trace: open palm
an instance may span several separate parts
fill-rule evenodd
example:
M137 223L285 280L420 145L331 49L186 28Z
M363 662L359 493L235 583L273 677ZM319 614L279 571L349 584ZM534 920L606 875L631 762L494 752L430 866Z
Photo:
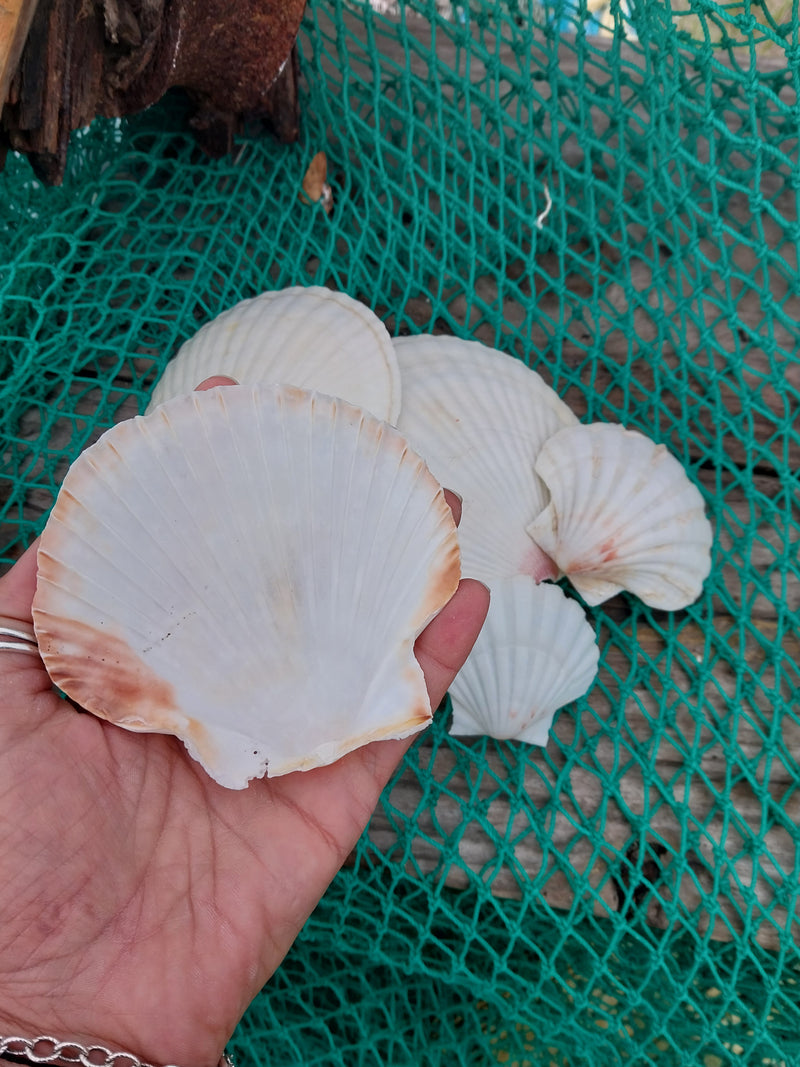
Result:
M74 708L56 694L38 656L4 651L0 657L0 865L0 1033L33 1036L41 1033L128 1050L148 1061L212 1067L253 996L272 974L367 823L381 791L410 742L384 740L357 750L330 766L251 783L245 791L228 791L211 780L174 737L130 733ZM464 580L450 603L417 640L416 652L435 708L468 653L484 619L489 595L481 584ZM31 549L0 582L0 615L29 623L37 562Z

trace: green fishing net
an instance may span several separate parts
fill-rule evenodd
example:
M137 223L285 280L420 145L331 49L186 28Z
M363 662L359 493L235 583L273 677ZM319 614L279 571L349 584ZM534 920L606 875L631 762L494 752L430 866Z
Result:
M300 141L288 147L248 128L227 160L209 161L192 142L179 93L129 121L99 121L73 136L64 186L44 189L25 160L9 157L0 180L0 555L7 566L39 532L68 464L105 428L144 409L154 382L180 342L217 312L266 288L313 283L341 288L375 309L393 333L448 332L492 344L534 365L585 421L620 421L667 445L701 490L714 528L713 569L699 602L676 614L657 611L624 594L588 612L602 650L599 676L587 695L558 714L547 748L449 736L447 703L386 790L368 831L307 924L283 966L248 1011L232 1042L243 1064L360 1065L793 1064L800 1062L798 880L800 712L798 530L800 277L798 273L800 19L790 5L642 0L545 4L492 0L402 4L396 11L312 0L299 38L303 121ZM309 163L324 152L330 196L316 203L300 192Z

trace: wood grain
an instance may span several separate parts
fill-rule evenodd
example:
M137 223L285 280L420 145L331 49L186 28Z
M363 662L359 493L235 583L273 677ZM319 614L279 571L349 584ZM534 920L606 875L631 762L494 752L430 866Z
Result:
M447 747L421 753L419 764L429 766L434 785L407 771L391 790L388 809L379 807L369 827L370 841L387 855L409 845L420 875L443 874L448 885L464 887L472 876L489 880L493 894L520 896L527 882L539 882L542 896L553 908L571 909L577 886L591 893L595 915L625 914L661 927L684 922L701 935L729 941L748 931L761 945L776 949L784 929L798 940L798 919L780 903L782 882L795 879L799 859L792 834L785 827L800 820L800 795L796 792L797 763L776 758L771 741L771 709L765 691L737 693L735 661L743 652L754 672L763 668L775 645L777 629L771 621L720 639L729 651L710 650L707 631L693 623L685 626L668 675L656 666L668 654L666 637L638 624L634 638L623 619L615 634L601 626L604 666L584 705L560 712L548 747L510 756L504 743L489 744L474 765ZM793 667L783 685L800 683L800 637L786 637L782 654ZM800 723L793 719L784 724L784 741L789 751L800 752ZM653 694L665 683L671 691L663 708ZM401 842L395 812L408 819ZM644 841L650 855L644 872L639 854ZM518 776L509 776L508 763L516 761ZM467 800L473 821L464 814Z
M142 4L129 4L121 0L49 0L39 5L12 0L11 7L0 6L0 49L8 39L7 55L0 51L0 148L26 153L37 176L49 184L60 184L64 177L71 131L90 124L96 116L116 117L142 111L179 85L193 101L192 129L207 152L218 155L232 151L234 135L247 117L261 116L280 137L297 137L298 109L294 44L306 0L245 0L232 9L224 0L155 0Z
M622 196L637 202L636 166L643 167L641 142L664 136L660 97L651 87L673 88L679 63L686 64L686 82L703 82L688 53L663 53L654 46L593 39L587 50L567 34L560 38L557 62L553 62L553 42L535 34L525 37L506 23L499 32L473 22L474 48L469 48L464 27L441 28L420 17L405 19L416 43L406 52L401 32L378 20L369 31L353 16L345 19L349 60L357 75L373 41L387 67L436 84L443 116L472 117L476 142L442 145L441 152L475 155L479 144L520 146L517 173L528 174L532 184L515 183L512 196L529 196L527 237L518 203L505 213L515 226L504 234L505 277L478 269L467 290L458 278L420 277L421 290L439 293L451 317L485 343L496 344L498 310L506 343L522 354L545 357L555 349L572 384L564 397L581 418L586 412L588 394L599 394L622 410L639 407L675 415L672 445L682 451L687 421L694 427L691 455L701 462L721 442L727 458L740 466L800 465L800 436L776 435L792 397L800 393L800 290L797 285L797 245L789 236L797 224L797 200L790 168L793 144L771 156L770 166L755 166L754 150L730 146L772 138L767 117L755 127L744 94L742 71L727 66L724 54L716 61L715 77L726 84L731 99L713 115L728 128L725 151L712 138L678 127L687 158L683 169L664 159L648 204L650 226L619 206L598 208L593 234L570 233L586 215L579 193L591 179L605 200L612 199L615 167L626 166L632 185ZM320 14L320 31L332 41L319 66L333 80L342 78L336 60L337 26ZM548 179L560 199L541 233L534 235L534 219L544 205L543 185ZM761 56L758 69L765 74L781 70L778 56ZM447 214L436 192L424 187L429 211ZM786 84L779 92L783 107L792 105L794 90ZM623 101L626 105L624 129L611 127ZM538 131L533 143L520 143L519 128ZM749 190L740 177L750 167L759 175ZM556 252L547 239L547 224L556 227ZM684 199L681 181L691 180L691 198ZM747 423L747 441L734 430ZM601 342L601 358L588 358ZM488 207L476 201L469 206L478 212ZM431 244L431 262L440 250ZM651 95L642 91L647 77Z
M784 471L800 464L800 440L785 432L787 398L800 389L796 246L784 236L797 222L796 195L786 172L765 169L753 193L725 191L723 226L698 217L651 234L634 225L626 235L632 255L588 239L564 253L536 250L532 287L509 288L495 272L478 274L468 289L445 290L449 315L476 339L495 344L498 336L489 309L500 307L509 342L525 329L532 352L548 353L558 332L560 364L574 375L564 399L583 418L591 392L627 397L674 417L674 435L665 440L698 461L697 477L714 512L717 591L702 622L684 622L678 634L626 616L622 600L603 606L599 627L605 666L580 712L562 711L547 751L532 749L515 764L500 745L479 749L486 763L471 766L449 748L425 745L418 760L430 777L405 772L370 826L370 839L383 853L409 855L408 870L458 887L480 877L496 894L518 896L534 883L542 898L555 908L574 909L576 892L591 897L597 915L639 917L658 927L684 923L700 936L728 940L746 936L775 949L786 931L799 942L798 916L781 903L793 899L800 860L791 828L800 818L797 780L800 724L786 715L775 748L775 703L798 707L800 641L786 626L787 611L800 612L797 554L797 499L784 491ZM620 140L610 134L609 86L622 69L631 123L645 130L655 121L636 90L657 70L686 59L597 39L580 55L573 39L563 39L554 64L550 42L533 39L527 48L482 26L472 28L479 47L468 48L459 29L447 33L422 19L406 20L419 46L405 52L399 34L377 22L370 34L386 61L436 84L448 106L472 115L474 129L515 137L485 102L505 100L510 114L524 126L531 107L544 112L540 139L520 150L539 175L587 172L604 179ZM596 102L583 117L585 137L556 124L546 105L574 79L576 93L591 85ZM405 316L429 330L431 303L420 295L404 307ZM533 239L507 267L511 281L528 276ZM700 171L709 163L710 139L691 144ZM366 36L355 22L348 26L350 59ZM768 343L760 348L768 303L781 309L770 321ZM742 133L741 112L726 112L729 133ZM759 58L761 71L780 71L779 56ZM593 282L569 263L598 265ZM711 188L693 190L698 202L711 198ZM602 358L586 358L601 336ZM581 309L564 327L564 307ZM720 313L721 293L734 314ZM758 198L770 208L753 216ZM509 763L523 769L509 781Z

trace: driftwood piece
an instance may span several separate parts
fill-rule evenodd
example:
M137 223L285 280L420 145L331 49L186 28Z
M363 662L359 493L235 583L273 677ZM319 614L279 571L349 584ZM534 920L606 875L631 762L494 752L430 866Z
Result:
M190 124L205 150L218 156L231 150L234 136L245 117L258 117L284 140L296 138L299 119L296 58L290 59L306 0L245 0L233 6L220 0L42 0L21 10L32 21L16 68L1 96L0 146L26 153L39 177L56 185L63 177L70 133L99 116L122 116L151 106L172 87L185 88L195 108ZM25 18L17 18L12 56L17 54Z

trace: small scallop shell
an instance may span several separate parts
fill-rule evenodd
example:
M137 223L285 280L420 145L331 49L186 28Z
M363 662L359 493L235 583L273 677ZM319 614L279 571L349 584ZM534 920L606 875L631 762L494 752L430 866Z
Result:
M531 574L539 580L555 577L558 569L529 536L525 529L546 504L549 496L533 465L543 443L556 432L578 420L540 376L517 359L483 345L445 336L416 336L395 340L404 398L398 426L426 461L441 484L462 496L463 510L459 529L463 574L486 581L519 573Z
M551 493L551 502L528 528L531 536L556 562L589 605L597 605L625 588L650 606L666 610L679 610L696 600L710 571L711 527L705 515L703 498L678 461L663 446L619 425L599 423L562 430L545 444L535 466Z
M487 620L468 659L449 689L454 713L451 730L455 736L483 734L500 739L515 739L544 747L556 710L586 694L597 672L599 653L595 634L581 607L554 585L537 583L525 575L494 582Z
M431 722L425 682L412 650L416 636L453 595L460 575L456 528L440 487L396 430L344 402L294 388L262 385L219 388L170 400L151 414L114 426L71 466L41 539L33 619L42 656L53 681L85 709L131 730L174 733L220 784L237 789L266 771L271 776L328 763L368 741L411 735Z
M203 380L214 375L226 375L245 385L263 382L289 384L342 398L384 420L395 423L400 409L400 375L391 339L381 320L368 308L351 297L322 287L294 287L262 294L238 303L205 325L180 348L155 387L147 413L171 397L192 392Z

